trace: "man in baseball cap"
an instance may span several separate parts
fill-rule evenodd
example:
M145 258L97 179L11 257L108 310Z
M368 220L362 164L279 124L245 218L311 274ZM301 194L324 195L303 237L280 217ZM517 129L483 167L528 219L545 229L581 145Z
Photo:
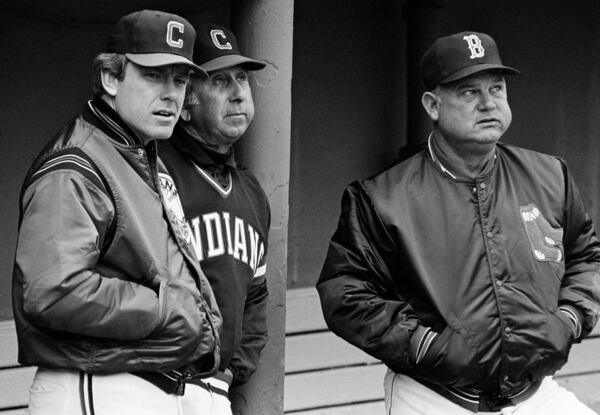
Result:
M193 61L194 30L188 21L177 15L147 9L122 16L111 33L105 51L94 60L94 98L85 105L83 112L65 127L44 148L31 167L22 188L19 230L13 278L13 304L19 344L19 363L38 367L31 390L28 412L34 415L109 414L142 414L151 415L212 414L213 394L207 385L187 383L209 376L219 368L219 333L222 321L211 287L198 264L177 192L156 155L156 141L169 138L181 112L191 71L206 76Z
M431 90L440 84L446 84L476 73L493 69L505 74L519 74L517 69L503 65L499 53L497 46L493 38L487 34L474 32L463 32L438 38L422 57L420 65L425 86L427 90Z
M183 64L201 72L200 68L192 62L194 41L196 34L193 26L185 19L173 14L150 10L142 10L127 15L119 19L109 37L106 52L123 54L131 61L141 66L148 67L156 67L175 64Z
M600 245L568 166L558 158L498 142L512 122L505 77L518 71L502 63L495 41L488 35L475 32L462 32L437 39L420 61L426 90L421 101L433 124L426 148L380 174L350 185L344 195L338 228L334 235L317 285L326 322L334 332L384 362L389 368L384 380L386 415L465 415L479 413L515 413L526 415L590 414L594 413L551 377L567 360L571 346L589 334L597 322L600 303Z
M266 275L266 258L270 220L270 209L267 197L252 173L237 162L233 146L243 135L253 120L255 111L250 82L250 74L265 67L265 62L242 55L235 35L227 28L214 24L196 26L197 36L193 61L208 73L208 77L192 77L181 119L174 130L173 139L159 143L159 155L173 178L180 194L185 214L191 224L194 246L201 265L212 286L223 317L223 329L221 333L221 368L214 378L205 380L216 390L226 392L230 385L242 385L258 367L261 352L267 340L266 309L267 294ZM222 405L231 411L228 398L223 392Z

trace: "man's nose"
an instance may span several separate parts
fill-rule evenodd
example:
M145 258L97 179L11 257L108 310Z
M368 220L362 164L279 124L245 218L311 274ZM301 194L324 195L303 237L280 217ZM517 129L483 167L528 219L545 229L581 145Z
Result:
M480 96L480 100L479 104L482 109L487 110L494 109L496 106L496 102L495 104L494 98L489 92L485 91L483 91Z
M163 99L169 99L174 100L178 97L180 93L183 93L184 89L180 88L174 77L167 77L163 85L163 90L162 95Z
M235 79L234 78L230 84L231 88L231 100L234 101L240 101L244 99L245 97L245 91L242 85L238 80Z

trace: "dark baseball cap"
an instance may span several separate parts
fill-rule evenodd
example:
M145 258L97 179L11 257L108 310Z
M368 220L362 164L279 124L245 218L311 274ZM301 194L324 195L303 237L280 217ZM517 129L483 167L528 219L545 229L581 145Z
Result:
M211 23L196 26L197 35L194 50L194 62L208 72L240 65L249 70L258 70L262 69L266 66L265 62L247 57L241 54L235 35L231 31L224 27Z
M125 15L118 20L109 36L106 52L125 54L128 59L141 66L150 67L155 67L176 64L185 64L200 72L205 72L193 63L193 47L196 35L194 28L187 20L177 15L153 10L142 10Z
M461 32L456 34L438 38L422 57L420 65L424 83L427 90L433 90L437 85L447 83L467 77L478 72L495 69L507 74L519 74L517 69L503 65L499 53L497 46L493 38L487 34L474 32Z

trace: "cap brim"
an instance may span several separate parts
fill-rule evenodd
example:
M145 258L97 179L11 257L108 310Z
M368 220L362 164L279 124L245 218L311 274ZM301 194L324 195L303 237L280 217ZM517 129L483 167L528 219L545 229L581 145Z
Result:
M234 66L242 66L248 70L258 70L263 69L266 65L266 63L261 61L249 58L239 55L224 55L226 56L221 56L208 61L200 65L203 70L210 72Z
M126 53L126 57L135 64L146 67L157 67L169 65L180 64L187 65L196 72L207 76L206 71L183 56L167 53L132 54Z
M439 84L444 84L459 80L480 72L491 70L498 70L506 74L518 74L521 72L514 68L502 65L494 64L477 64L479 65L474 65L464 68L449 75L440 81Z

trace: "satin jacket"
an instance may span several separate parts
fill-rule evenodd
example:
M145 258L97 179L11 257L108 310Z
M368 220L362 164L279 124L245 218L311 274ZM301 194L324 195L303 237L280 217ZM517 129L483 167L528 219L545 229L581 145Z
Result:
M211 289L190 246L190 236L170 181L157 164L155 143L142 145L108 105L99 99L87 105L83 112L53 138L35 161L25 180L21 195L19 231L13 277L13 305L19 345L19 362L24 365L95 372L161 372L183 368L187 377L214 372L219 364L219 332L222 321Z
M546 375L552 375L566 362L572 343L586 336L596 324L600 311L600 245L576 187L563 161L554 157L498 143L494 164L488 173L473 180L461 180L454 177L425 149L410 158L371 178L353 183L345 190L338 227L332 238L317 286L326 322L333 332L382 361L394 371L408 375L435 389L461 393L475 402L482 392L504 398L520 393ZM415 363L412 337L424 327L430 328L438 335L421 361ZM565 313L558 313L559 306L572 311L582 328L578 339Z

